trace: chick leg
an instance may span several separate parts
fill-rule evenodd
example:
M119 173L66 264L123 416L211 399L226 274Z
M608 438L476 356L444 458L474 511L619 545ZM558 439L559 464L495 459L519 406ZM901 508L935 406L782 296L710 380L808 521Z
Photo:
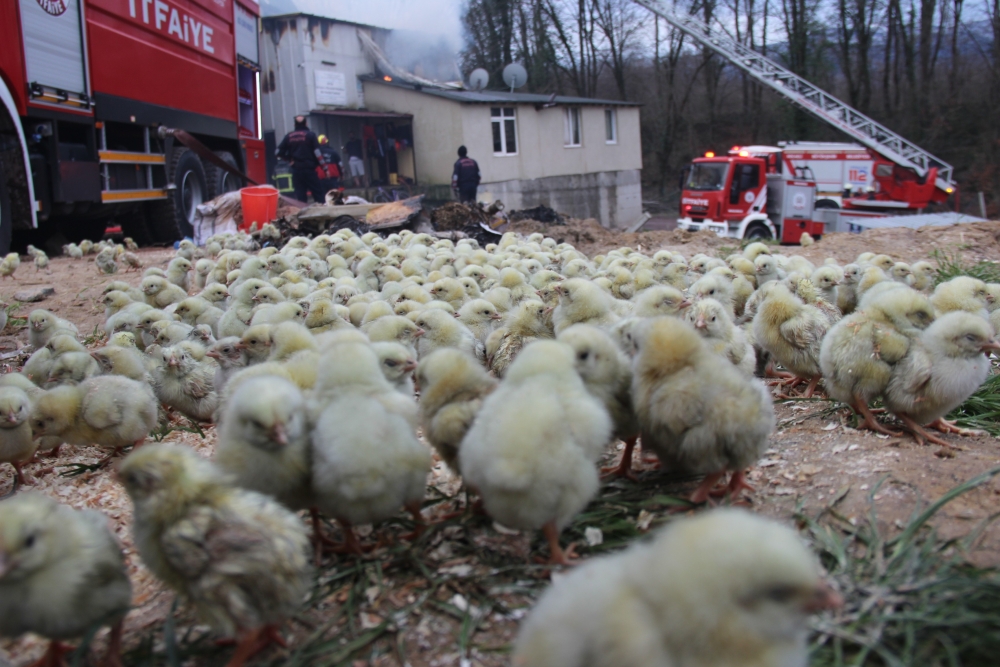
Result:
M892 431L878 423L874 416L862 399L856 397L852 406L855 412L864 418L858 429L863 428L887 435L897 437L902 435L900 432Z
M108 667L124 667L121 658L123 631L123 621L120 621L111 628L106 656L104 664Z
M795 378L795 376L790 373L784 372L780 372L775 370L773 365L773 361L769 361L765 369L765 377L774 378L780 378L786 380Z
M620 462L618 466L600 469L602 473L608 473L602 478L625 477L633 481L638 481L636 476L632 469L632 463L633 453L638 437L637 436L624 440L624 448Z
M738 470L733 473L727 487L728 494L731 499L736 497L744 490L753 493L757 490L749 484L746 480L745 470Z
M943 418L939 418L926 426L930 427L945 433L951 433L963 436L970 437L982 435L986 435L986 432L978 429L967 429L959 427L954 423L948 421Z
M426 530L427 525L421 513L422 507L420 501L415 501L405 505L406 510L412 515L416 524L414 530L410 533L402 536L402 538L408 541L413 541L419 538L422 533Z
M725 474L724 470L716 473L712 473L705 476L702 482L691 495L689 499L691 503L700 504L707 502L715 485Z
M948 448L961 450L962 448L952 444L945 440L929 432L910 417L904 414L895 415L903 422L906 428L913 436L917 443L922 445L926 444L925 440Z
M818 385L821 380L821 376L817 375L810 380L803 398L812 398Z
M575 550L575 545L571 544L566 550L563 550L559 541L559 532L554 520L548 522L542 527L543 533L549 543L550 555L549 564L566 566L575 564L574 561L576 557Z
M275 626L270 625L252 631L244 635L237 643L236 649L226 667L241 667L252 657L272 644L277 644L283 647L288 647Z
M60 642L55 641L51 641L46 651L41 658L27 667L62 667L66 664L65 655L71 652L72 648Z
M26 476L22 468L25 462L11 462L11 464L15 470L18 482L22 486L30 484L33 480Z

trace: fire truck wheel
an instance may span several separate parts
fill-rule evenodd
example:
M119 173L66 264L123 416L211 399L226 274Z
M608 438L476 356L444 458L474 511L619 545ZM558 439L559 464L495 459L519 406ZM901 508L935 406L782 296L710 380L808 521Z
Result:
M6 255L10 250L13 226L12 213L12 207L6 181L4 174L0 171L0 255Z
M224 193L238 190L243 186L240 178L212 164L206 164L205 169L209 198L214 198ZM237 169L239 168L235 158L229 151L216 151L216 155L228 164Z
M836 201L829 199L820 199L815 202L814 207L816 209L839 209L840 207Z
M748 240L767 240L773 238L771 232L765 224L761 223L754 223L749 225L745 233L744 238Z
M186 236L192 238L197 206L209 199L204 167L196 154L185 148L176 148L173 153L171 172L173 176L174 189L168 192L167 199L157 203L150 215L149 222L150 230L158 242L164 243L172 242Z

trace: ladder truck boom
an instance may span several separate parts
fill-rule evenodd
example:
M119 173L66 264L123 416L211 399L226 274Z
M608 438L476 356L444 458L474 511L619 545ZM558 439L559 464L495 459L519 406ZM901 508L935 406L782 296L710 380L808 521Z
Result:
M713 33L710 27L692 15L675 13L663 0L633 0L746 72L759 82L768 86L799 106L900 166L912 169L921 177L926 176L931 168L937 167L936 187L949 194L954 190L953 167L777 63L754 51L726 35Z

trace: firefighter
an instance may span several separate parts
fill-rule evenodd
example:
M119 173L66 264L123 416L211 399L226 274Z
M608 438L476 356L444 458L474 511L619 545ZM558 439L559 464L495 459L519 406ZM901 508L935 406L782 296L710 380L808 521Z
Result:
M312 191L315 201L321 201L323 196L322 186L316 171L317 166L325 167L326 162L320 150L317 135L307 128L305 115L299 115L294 118L295 126L294 130L285 136L276 151L276 156L291 163L292 179L296 200L307 202L308 193Z
M467 148L463 145L458 148L459 159L455 162L452 178L452 188L457 194L460 202L475 202L477 189L481 179L479 167L476 161L467 156Z
M322 175L317 172L321 179L322 190L324 194L330 190L339 188L342 171L341 157L330 144L326 135L322 134L318 136L319 149L326 163L325 169L320 168Z

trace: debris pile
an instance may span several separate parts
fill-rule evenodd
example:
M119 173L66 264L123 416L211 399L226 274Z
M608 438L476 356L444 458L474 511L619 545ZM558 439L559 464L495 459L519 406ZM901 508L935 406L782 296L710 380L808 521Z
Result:
M562 215L551 208L544 205L539 205L533 208L513 211L508 214L509 220L513 222L519 221L528 220L559 225L564 225L566 218Z

